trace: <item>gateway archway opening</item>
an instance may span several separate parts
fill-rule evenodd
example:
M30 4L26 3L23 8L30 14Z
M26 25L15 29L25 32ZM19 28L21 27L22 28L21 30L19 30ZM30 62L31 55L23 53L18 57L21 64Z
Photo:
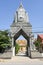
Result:
M15 55L17 55L17 56L28 56L28 49L30 47L30 44L29 44L29 38L26 33L21 29L18 33L16 33L16 35L14 36ZM22 40L20 40L20 38L22 38ZM18 40L19 39L19 40Z
M28 44L27 46L28 41L21 35L19 37L15 42L16 43L15 46L15 55L18 56L27 56L28 52L27 53L28 48Z

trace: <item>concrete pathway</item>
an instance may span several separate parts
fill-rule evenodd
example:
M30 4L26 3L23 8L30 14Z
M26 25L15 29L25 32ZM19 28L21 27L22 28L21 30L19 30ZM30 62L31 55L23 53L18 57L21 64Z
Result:
M23 56L26 56L26 53L24 52L17 52L19 53L15 55L21 56L19 55Z
M43 59L31 59L27 57L23 56L25 57L21 56L16 56L11 59L7 59L7 61L5 62L0 62L0 65L37 65L35 64L39 65L43 65Z
M14 62L33 62L40 61L40 59L30 59L29 57L23 56L16 56L12 58L11 61Z

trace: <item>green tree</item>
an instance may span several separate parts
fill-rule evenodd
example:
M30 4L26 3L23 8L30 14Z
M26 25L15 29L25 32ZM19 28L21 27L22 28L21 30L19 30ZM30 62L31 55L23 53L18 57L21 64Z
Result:
M15 50L16 54L17 54L20 48L19 44L16 43L15 48Z
M41 44L40 40L36 40L34 43L37 49L41 48L40 47L40 42Z
M8 30L4 30L6 31L0 31L0 52L2 52L6 49L11 47L10 39Z

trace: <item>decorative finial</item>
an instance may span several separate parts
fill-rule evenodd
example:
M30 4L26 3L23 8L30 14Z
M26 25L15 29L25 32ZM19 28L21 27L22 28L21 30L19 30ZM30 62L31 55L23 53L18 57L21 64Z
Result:
M22 0L21 0L20 7L23 7Z

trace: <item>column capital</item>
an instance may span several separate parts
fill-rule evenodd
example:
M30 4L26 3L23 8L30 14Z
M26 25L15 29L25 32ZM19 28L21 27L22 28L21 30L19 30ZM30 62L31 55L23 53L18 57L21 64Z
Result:
M14 36L10 36L13 38L14 38Z
M34 35L30 33L29 36L30 38L34 37Z
M14 35L11 35L12 38L14 38Z
M15 35L15 33L12 33L11 36L13 39Z

